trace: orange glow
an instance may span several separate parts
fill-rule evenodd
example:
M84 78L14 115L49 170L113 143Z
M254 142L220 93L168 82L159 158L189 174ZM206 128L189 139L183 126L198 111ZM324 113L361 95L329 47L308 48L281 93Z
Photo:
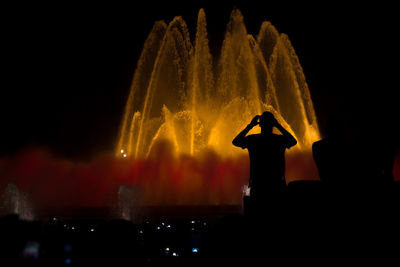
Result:
M168 25L162 21L156 22L146 41L135 72L123 118L116 153L117 157L130 157L134 162L145 162L155 170L146 173L145 186L151 196L148 200L160 203L191 204L241 204L241 190L248 180L249 170L247 151L236 148L231 143L233 139L251 120L255 115L267 110L273 113L279 122L297 138L299 144L287 152L287 182L300 179L318 179L318 174L312 158L311 144L320 138L317 122L307 83L297 56L287 36L279 33L270 22L263 22L257 37L248 34L240 11L236 9L232 11L218 61L214 62L209 49L205 12L201 9L198 16L195 40L191 40L185 21L180 17L175 17ZM261 130L257 127L249 133L255 133ZM213 168L213 159L217 167Z
M130 93L123 118L117 150L117 157L122 150L135 158L146 158L159 140L167 140L173 144L173 150L176 155L190 155L195 156L205 150L213 149L219 156L226 157L238 156L245 152L231 146L231 139L247 125L253 116L267 110L273 112L280 123L297 137L299 143L292 153L299 153L309 150L313 141L319 140L319 131L307 84L297 56L287 36L279 33L269 22L263 22L257 38L248 34L240 10L233 10L227 28L219 59L215 67L209 50L205 14L201 8L198 15L196 38L191 42L185 21L180 17L176 17L168 25L163 22L156 22L146 41L134 75Z

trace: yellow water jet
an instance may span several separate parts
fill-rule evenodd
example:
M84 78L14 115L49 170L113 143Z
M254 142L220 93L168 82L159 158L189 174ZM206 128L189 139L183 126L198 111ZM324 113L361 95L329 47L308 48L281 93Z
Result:
M242 15L238 9L233 10L228 24L219 59L214 67L209 47L205 12L202 8L198 13L197 28L194 43L190 39L185 21L180 17L175 17L168 25L163 22L156 22L146 41L137 65L122 121L116 152L117 156L126 155L136 158L145 158L159 140L169 140L178 155L186 154L195 156L205 150L214 150L220 157L231 157L244 152L231 146L232 139L255 115L267 110L273 113L281 124L297 138L298 146L289 153L309 151L312 143L320 138L316 117L307 83L298 58L287 35L279 33L270 22L263 22L256 38L247 32Z

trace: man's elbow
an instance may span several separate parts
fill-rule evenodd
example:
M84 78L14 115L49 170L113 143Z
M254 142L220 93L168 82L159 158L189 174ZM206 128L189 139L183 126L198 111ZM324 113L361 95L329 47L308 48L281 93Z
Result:
M289 144L289 148L295 146L297 144L297 140L295 138L291 138Z
M236 146L237 147L244 148L243 141L242 143L240 139L235 139L232 141L232 145Z
M241 142L237 142L239 141L235 139L232 141L232 145L236 146L237 147L241 146L238 144Z

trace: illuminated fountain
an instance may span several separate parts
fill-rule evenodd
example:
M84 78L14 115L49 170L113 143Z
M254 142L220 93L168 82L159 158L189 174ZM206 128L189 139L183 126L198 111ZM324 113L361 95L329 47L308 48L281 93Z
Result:
M145 43L135 71L123 118L116 152L117 156L125 160L131 160L134 167L130 180L131 185L139 185L147 191L144 203L182 205L219 205L226 204L241 205L241 189L248 181L248 159L246 151L234 147L231 143L233 139L251 120L254 116L267 110L273 113L279 122L295 136L299 144L290 150L287 157L287 181L295 179L314 179L318 177L311 155L311 143L319 139L319 132L315 114L308 87L297 56L287 36L279 33L270 22L263 22L259 33L256 38L247 33L240 11L236 9L232 12L218 60L215 65L209 49L205 14L202 8L198 15L196 36L192 43L185 21L180 17L175 17L168 25L162 21L156 22ZM256 133L258 129L254 129L249 133Z
M296 54L287 36L279 33L269 22L262 23L260 31L256 38L247 33L241 13L235 9L230 18L218 60L213 60L209 50L204 10L199 11L195 40L190 40L187 27L182 18L176 16L168 26L163 22L156 22L146 41L136 69L121 126L120 135L116 149L117 156L100 155L89 162L76 162L55 158L43 151L28 150L14 158L0 159L0 192L4 192L0 211L20 214L34 210L37 216L65 209L84 207L111 207L121 218L136 220L144 213L151 213L152 208L171 206L171 211L179 211L178 205L191 212L197 206L217 208L241 208L243 189L249 178L249 159L246 151L235 147L230 142L251 120L254 116L268 110L274 113L279 122L297 138L298 145L290 149L286 156L286 180L303 179L319 179L310 151L312 142L319 139L318 127L308 87Z
M237 207L242 205L242 195L249 178L249 160L246 151L233 146L231 141L251 120L254 116L268 110L274 114L279 122L296 137L298 144L289 150L286 156L286 181L319 178L311 153L311 144L320 138L317 122L308 87L297 56L287 36L279 33L271 23L263 22L256 38L247 33L240 10L234 9L231 15L218 59L214 60L209 51L205 14L203 10L199 12L195 40L190 40L187 27L182 17L176 17L168 25L162 21L156 22L145 43L137 65L122 121L115 155L100 155L87 162L77 162L55 158L42 151L28 150L14 158L0 159L0 189L3 192L0 207L5 213L41 212L84 207L110 207L121 218L138 221L143 214L150 214L152 206L168 210L165 206L172 206L171 211L180 211L179 206L198 213L194 206L219 207ZM397 157L394 171L398 181L400 170ZM256 133L260 128L256 127L249 133Z
M235 9L231 14L217 65L214 67L208 44L205 12L201 9L198 15L196 36L192 45L185 21L180 17L176 17L167 25L162 21L156 22L144 45L134 76L122 123L116 155L131 156L138 158L147 158L155 145L162 140L167 140L172 143L174 153L178 155L184 154L196 155L205 149L211 149L221 156L226 157L234 156L244 152L230 145L232 140L250 121L255 115L267 110L275 114L279 122L297 138L299 144L295 150L300 151L310 149L311 143L319 138L319 133L315 115L307 84L297 56L287 36L279 33L270 22L263 22L257 38L247 33L240 10Z
M15 214L19 215L19 218L25 220L33 220L34 218L33 212L30 206L30 201L26 194L21 192L15 184L9 183L0 195L0 215L7 214Z

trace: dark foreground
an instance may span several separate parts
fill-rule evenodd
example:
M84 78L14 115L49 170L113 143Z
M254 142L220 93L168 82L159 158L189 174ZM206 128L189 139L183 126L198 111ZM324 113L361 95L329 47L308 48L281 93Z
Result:
M0 217L0 266L101 266L181 266L196 266L242 264L248 266L302 264L317 266L357 264L382 265L391 262L400 262L399 194L398 185L393 184L389 187L372 187L355 190L325 190L317 183L299 183L291 185L283 198L272 200L259 206L250 203L244 215L236 213L223 215L219 218L195 217L187 218L147 219L140 223L134 223L125 220L111 219L64 219L53 217L44 220L29 222L20 220L16 214Z

